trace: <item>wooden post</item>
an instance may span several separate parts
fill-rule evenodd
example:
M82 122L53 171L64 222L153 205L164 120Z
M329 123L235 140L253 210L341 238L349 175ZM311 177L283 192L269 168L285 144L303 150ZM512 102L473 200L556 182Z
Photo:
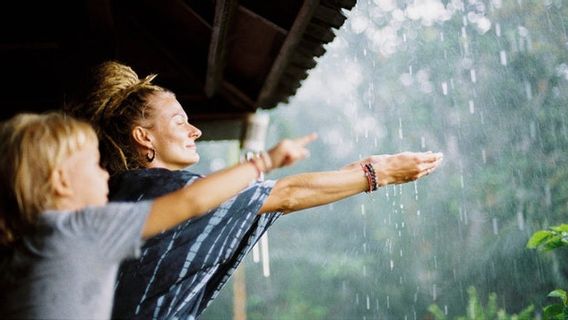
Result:
M241 264L237 269L234 274L233 279L233 320L246 320L247 316L246 311L246 307L247 295L246 290L245 269L245 265Z
M263 113L251 113L246 117L244 134L241 139L241 156L246 157L248 152L258 152L264 150L269 120L268 115ZM233 320L246 320L246 303L247 299L245 275L245 266L243 262L237 269L233 276ZM268 257L263 258L268 259Z

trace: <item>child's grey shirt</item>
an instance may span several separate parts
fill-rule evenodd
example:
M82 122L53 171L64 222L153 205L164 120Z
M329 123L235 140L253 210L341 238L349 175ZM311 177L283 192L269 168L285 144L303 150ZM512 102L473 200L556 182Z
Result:
M109 204L103 207L90 207L74 212L46 211L40 215L37 228L33 234L26 236L16 248L0 259L0 318L83 319L109 319L111 314L114 287L118 266L125 259L138 256L142 242L141 235L143 226L151 206L151 201L135 203L121 203Z

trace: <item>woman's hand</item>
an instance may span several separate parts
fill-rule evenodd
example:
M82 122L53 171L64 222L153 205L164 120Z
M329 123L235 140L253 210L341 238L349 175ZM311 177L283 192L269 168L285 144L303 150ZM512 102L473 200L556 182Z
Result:
M389 184L398 184L416 180L431 173L441 164L443 157L443 153L434 153L430 152L405 152L393 155L374 155L362 160L346 165L342 170L350 170L360 168L362 163L371 163L376 171L379 186L383 186Z
M280 168L285 166L289 166L300 160L304 159L309 156L309 151L306 147L308 144L317 139L317 135L314 133L295 139L284 139L268 151L268 155L272 163L272 168Z

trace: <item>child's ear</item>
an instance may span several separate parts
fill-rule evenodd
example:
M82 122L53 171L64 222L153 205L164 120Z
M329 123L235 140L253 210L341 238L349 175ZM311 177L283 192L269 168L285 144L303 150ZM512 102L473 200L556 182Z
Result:
M151 139L150 134L147 129L144 128L140 126L135 126L132 130L131 134L135 142L139 144L139 145L148 149L153 149L153 145Z
M73 195L73 192L67 172L61 168L56 168L53 172L51 176L51 182L56 196L63 197L68 197Z

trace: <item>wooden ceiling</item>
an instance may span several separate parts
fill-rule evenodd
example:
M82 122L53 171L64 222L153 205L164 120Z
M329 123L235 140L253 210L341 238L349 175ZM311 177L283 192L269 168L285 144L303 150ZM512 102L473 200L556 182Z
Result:
M140 76L157 73L155 82L173 91L196 122L221 124L226 127L223 121L234 121L255 110L272 108L294 95L308 71L316 65L315 59L326 52L323 46L334 38L334 31L345 22L345 11L352 8L356 0L107 0L19 1L3 8L0 14L0 63L2 74L0 119L5 119L18 112L25 111L39 112L58 108L81 98L88 73L92 66L107 60L117 60L132 66ZM232 138L236 134L224 129L216 138Z

